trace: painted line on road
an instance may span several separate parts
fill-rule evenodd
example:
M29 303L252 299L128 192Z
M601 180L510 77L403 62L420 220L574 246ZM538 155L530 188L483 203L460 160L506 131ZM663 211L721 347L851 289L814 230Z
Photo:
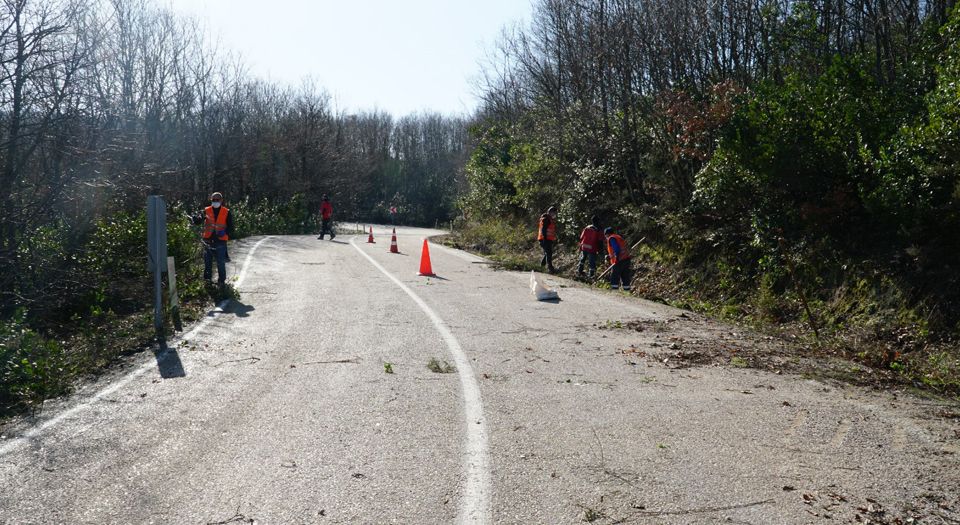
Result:
M101 390L86 400L28 430L21 435L9 440L0 447L0 458L28 440L34 439L48 429L84 410L105 397L112 394L143 374L157 366L158 362L164 360L170 352L169 348L155 357L156 359L145 363L122 378ZM212 310L191 330L184 335L172 339L171 343L182 341L187 341L193 338L214 319L218 313L223 313L230 300L226 299L222 301ZM248 253L236 282L237 288L242 284L254 254L261 244L272 237L268 236L258 241Z
M412 299L430 319L446 343L449 351L455 362L464 397L464 412L467 431L467 441L464 466L466 479L457 520L458 523L483 524L490 522L490 495L488 439L479 385L470 362L456 338L438 314L425 303L418 295L365 252L357 245L355 236L351 241L351 245L375 267L392 281Z
M487 259L464 251L451 248L441 244L430 242L430 245L439 248L439 249L466 261L471 262L491 262Z

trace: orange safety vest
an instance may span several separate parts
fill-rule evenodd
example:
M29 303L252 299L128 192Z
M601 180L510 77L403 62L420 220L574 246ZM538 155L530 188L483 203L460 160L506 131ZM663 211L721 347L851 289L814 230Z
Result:
M212 206L205 207L205 221L203 235L203 239L209 239L215 236L219 239L225 241L229 240L226 230L227 228L227 219L229 211L226 207L221 207L216 219L214 217L214 210Z
M557 241L556 232L556 224L552 217L549 217L549 214L545 214L540 217L538 228L538 241L546 240L551 241ZM546 236L544 236L544 219L549 219L549 223L546 227Z
M621 247L619 260L627 260L631 258L630 249L626 244L621 236L617 234L611 234L607 239L607 250L612 264L616 264L618 262L618 258L612 248L610 241L615 239L620 247Z

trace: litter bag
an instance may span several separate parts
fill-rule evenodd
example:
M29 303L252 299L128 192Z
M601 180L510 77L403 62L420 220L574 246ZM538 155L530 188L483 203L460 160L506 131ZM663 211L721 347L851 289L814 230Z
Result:
M531 271L530 285L531 291L538 301L554 300L559 299L558 293L544 285L537 277L536 272Z

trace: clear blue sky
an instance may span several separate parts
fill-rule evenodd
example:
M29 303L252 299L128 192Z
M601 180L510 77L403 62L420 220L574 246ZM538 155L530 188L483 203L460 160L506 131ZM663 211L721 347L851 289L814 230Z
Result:
M197 17L213 35L219 36L221 47L239 53L253 75L283 84L298 85L308 76L333 96L338 107L349 111L378 108L398 116L421 110L430 110L445 113L468 113L477 106L472 81L480 71L480 64L498 39L502 27L530 19L531 0L160 0L176 11Z

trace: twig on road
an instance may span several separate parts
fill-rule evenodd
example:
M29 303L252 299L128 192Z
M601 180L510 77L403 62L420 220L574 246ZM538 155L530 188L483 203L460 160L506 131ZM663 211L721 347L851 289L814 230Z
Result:
M240 506L238 506L233 516L226 520L221 521L207 522L207 525L226 525L232 523L245 523L252 524L256 523L256 520L252 518L249 518L239 512Z
M350 358L348 359L344 359L324 361L318 361L302 363L302 366L308 365L323 364L344 364L348 363L353 364L358 364L358 358Z
M591 428L594 436L597 442L600 453L601 466L605 471L606 469L604 451L603 445L595 428Z
M648 511L642 510L633 514L633 516L643 516L650 517L674 515L679 515L700 514L717 512L747 508L755 506L765 505L775 503L774 498L742 504L713 507L707 507L695 509L684 509L673 511Z
M632 487L636 487L635 482L625 477L621 474L610 469L606 465L604 448L601 440L595 428L591 428L599 449L600 457L600 466L599 470L594 467L587 467L592 470L597 470L603 474L618 480Z
M249 357L247 358L225 361L212 365L216 367L226 364L232 363L236 363L250 361L251 364L257 362L262 359L258 357Z

